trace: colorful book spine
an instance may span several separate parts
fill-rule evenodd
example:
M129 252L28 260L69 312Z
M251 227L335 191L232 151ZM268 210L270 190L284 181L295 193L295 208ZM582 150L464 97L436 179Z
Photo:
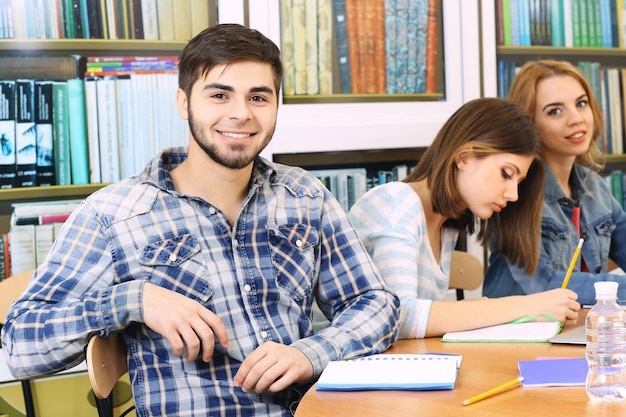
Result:
M16 187L16 171L17 167L16 154L16 144L15 140L16 130L16 107L15 105L16 95L15 81L11 80L1 80L0 83L0 189L8 189Z
M36 186L36 165L37 159L36 140L34 80L30 79L21 79L16 81L16 156L17 164L16 187L29 187Z
M72 184L89 184L89 169L87 149L86 115L84 82L80 79L71 79L67 80L68 94L68 106L70 133L70 155L72 178Z
M386 93L391 94L397 93L395 78L396 69L397 39L397 23L396 19L397 15L396 4L396 0L387 0L385 3L385 28L386 68ZM339 40L336 41L339 45Z
M291 0L281 0L280 5L281 39L281 47L283 67L283 95L294 95L295 93L294 81L295 73L295 57L293 31L293 21L292 4Z
M57 185L71 185L70 143L68 99L67 81L54 82L53 89L53 115L54 137L55 176Z
M306 17L306 5L304 0L292 0L293 25L292 30L293 37L294 69L294 91L296 95L302 95L307 94L307 47L305 21Z
M559 47L565 47L565 42L564 19L563 0L550 0L550 7L551 29L551 42L552 46Z
M317 5L318 48L318 74L319 94L327 95L332 94L333 80L333 71L332 66L333 62L332 31L332 24L333 20L332 11L332 0L318 0Z
M346 5L345 0L333 0L334 24L338 66L340 93L345 94L351 94L350 63L347 28L346 13Z
M94 184L101 183L100 166L100 158L98 124L98 109L97 90L96 86L99 81L100 77L85 77L84 84L86 111L87 138L89 162L89 172L88 174L89 182Z
M438 29L440 2L439 0L428 0L428 18L427 35L426 58L426 78L425 93L437 93L437 65L438 43Z
M37 80L35 83L35 116L36 138L36 184L39 186L45 186L56 185L55 170L55 158L53 134L53 81L47 81Z

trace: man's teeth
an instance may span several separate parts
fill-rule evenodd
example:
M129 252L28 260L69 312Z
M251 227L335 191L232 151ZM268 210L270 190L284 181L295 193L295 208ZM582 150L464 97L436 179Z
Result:
M222 132L223 135L226 136L230 137L234 139L241 139L246 138L251 136L251 134L241 134L225 132Z

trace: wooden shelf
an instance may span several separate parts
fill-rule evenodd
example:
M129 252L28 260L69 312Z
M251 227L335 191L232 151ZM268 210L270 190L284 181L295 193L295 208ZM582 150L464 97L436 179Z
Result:
M52 200L75 199L83 198L103 187L108 184L89 184L85 185L56 186L42 187L29 187L0 190L0 233L7 233L9 228L13 203L31 202L46 200Z
M496 50L499 59L509 59L520 58L524 61L539 59L551 59L568 60L573 62L594 60L599 61L608 66L624 66L626 54L626 49L618 48L604 48L578 47L574 48L568 47L537 46L523 47L498 46Z
M7 55L36 56L46 53L50 55L67 55L73 53L84 55L111 55L119 53L130 54L142 56L169 53L176 55L183 49L187 42L183 41L163 41L129 40L88 39L6 39L0 41L0 53Z

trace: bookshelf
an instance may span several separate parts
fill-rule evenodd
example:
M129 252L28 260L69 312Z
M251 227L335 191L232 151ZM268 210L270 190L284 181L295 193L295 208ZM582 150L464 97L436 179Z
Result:
M584 61L599 62L602 68L626 68L624 57L626 50L620 47L571 47L542 45L538 46L510 46L498 45L498 29L496 0L481 0L480 7L481 18L483 85L485 96L498 96L498 60L514 61L520 66L531 60L546 59L566 60L574 64ZM626 171L626 154L611 154L605 156L606 160L603 174L607 174L616 169Z
M315 166L340 167L348 160L360 161L366 154L368 165L389 164L393 160L406 161L409 154L405 150L419 150L428 146L445 120L464 102L480 96L479 27L478 0L440 0L442 14L439 30L440 38L438 56L445 66L441 65L438 75L445 83L445 90L433 94L411 95L380 95L375 101L366 96L344 97L342 102L327 102L310 97L301 101L283 98L279 111L279 117L274 138L263 154L267 158L292 164L313 166L304 162L315 154ZM83 56L112 55L134 55L177 54L186 44L182 41L114 40L105 39L1 39L0 44L0 55L55 56L78 54ZM278 0L230 0L208 2L218 6L217 21L243 23L259 30L280 45L280 9ZM2 217L12 201L34 201L38 199L62 197L75 198L88 195L103 184L95 184L85 187L69 186L69 190L58 191L55 187L20 189L18 198L12 190L0 190L0 208L0 231L5 223ZM300 156L294 159L286 155Z

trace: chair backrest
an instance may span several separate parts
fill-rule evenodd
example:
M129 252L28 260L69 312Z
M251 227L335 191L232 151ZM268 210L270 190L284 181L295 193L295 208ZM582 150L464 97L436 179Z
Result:
M455 250L452 256L450 270L450 275L449 288L457 290L457 299L463 299L462 293L465 290L473 290L479 288L484 279L484 267L477 257L469 253L463 251Z
M4 324L6 320L6 317L13 302L22 295L35 271L34 268L14 275L0 282L0 324Z
M86 362L91 385L96 397L100 399L104 399L108 398L118 380L128 371L126 355L126 347L121 337L117 334L113 334L106 338L95 335L89 341L86 353Z

